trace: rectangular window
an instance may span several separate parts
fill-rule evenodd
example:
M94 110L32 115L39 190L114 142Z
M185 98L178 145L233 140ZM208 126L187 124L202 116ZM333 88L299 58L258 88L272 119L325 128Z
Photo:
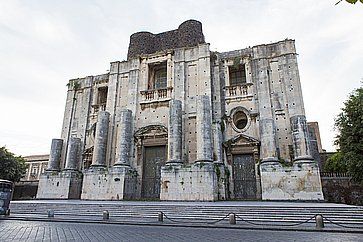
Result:
M101 105L105 105L107 101L107 97L108 89L107 87L100 87L98 90L97 100L97 104Z
M149 67L149 72L148 89L162 89L167 88L167 67L166 62L162 62L164 63L152 64L150 64Z
M245 66L244 64L240 64L237 66L229 66L229 74L230 86L242 84L246 83L246 75Z

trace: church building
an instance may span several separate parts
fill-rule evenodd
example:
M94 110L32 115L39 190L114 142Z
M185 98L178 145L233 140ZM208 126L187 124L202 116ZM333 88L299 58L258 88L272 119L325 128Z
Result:
M265 44L227 52L212 52L204 37L201 23L195 20L189 20L182 23L177 29L157 34L144 31L131 34L127 60L112 62L108 73L69 80L61 137L52 140L48 167L39 180L37 199L74 199L97 200L154 199L177 201L211 201L237 199L242 200L323 200L318 164L312 157L298 68L297 57L294 40L286 39L275 43Z

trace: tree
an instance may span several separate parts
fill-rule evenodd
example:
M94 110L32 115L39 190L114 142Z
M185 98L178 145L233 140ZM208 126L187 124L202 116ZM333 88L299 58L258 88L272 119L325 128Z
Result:
M347 163L345 161L344 156L342 152L337 152L328 158L324 165L324 171L328 172L345 173L348 171Z
M351 4L354 4L358 2L358 0L345 0L347 2ZM343 1L344 0L339 0L335 5L336 5ZM359 2L363 3L363 0L359 0Z
M335 121L335 127L339 133L336 137L335 144L339 146L339 151L342 155L341 160L345 162L347 166L348 172L352 176L353 180L363 183L363 86L354 91L350 94L349 99L345 102L341 113L337 117Z
M8 151L5 147L0 147L0 179L9 180L14 182L18 182L24 175L26 171L27 166L25 163L25 159L20 156L16 156L12 153Z

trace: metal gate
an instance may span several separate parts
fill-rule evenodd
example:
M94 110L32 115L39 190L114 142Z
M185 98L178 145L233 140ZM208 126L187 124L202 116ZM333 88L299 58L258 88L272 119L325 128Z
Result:
M245 154L241 155L233 155L233 168L234 190L234 194L236 199L243 199L247 200L252 199L256 199L256 194L257 188L256 184L255 163L253 155L249 154Z
M160 197L160 184L161 170L161 166L165 165L166 157L166 146L153 146L151 147L145 147L144 150L143 176L142 183L142 198L151 198L155 199Z

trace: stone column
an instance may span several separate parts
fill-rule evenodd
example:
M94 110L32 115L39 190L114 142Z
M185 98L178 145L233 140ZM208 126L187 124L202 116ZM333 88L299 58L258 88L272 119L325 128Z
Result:
M132 111L128 109L123 109L125 110L121 110L120 121L121 128L120 129L119 153L119 156L117 162L115 162L114 166L130 166L130 162L132 143Z
M60 169L60 162L63 144L63 140L61 139L52 139L51 148L49 159L48 168L47 167L46 171L59 171Z
M106 166L106 161L107 141L108 137L109 119L110 115L109 112L105 111L99 111L98 113L98 117L95 136L94 149L92 160L92 166Z
M74 137L70 137L68 144L68 147L66 161L65 170L78 170L79 168L79 153L81 145L81 139L79 138Z
M213 142L215 156L216 156L214 160L215 163L223 164L223 150L222 146L223 140L223 134L219 123L214 123L213 126L213 138L214 144Z
M182 163L182 102L179 100L172 99L169 103L169 110L168 133L168 163Z
M196 109L197 113L196 120L196 129L197 135L196 133L197 147L197 161L208 161L212 162L213 160L212 130L211 125L212 125L211 110L211 101L209 96L201 95L203 96L198 96L196 102L197 102Z
M270 89L269 85L270 81L269 66L267 59L259 59L252 62L254 72L254 76L257 80L256 79L258 94L259 116L260 141L261 139L260 154L261 159L262 157L262 162L278 161L277 156L276 150L275 129L275 123L273 117L271 105Z
M294 155L295 161L304 160L313 160L310 150L309 143L307 124L305 115L297 115L290 118L292 134L293 139Z

